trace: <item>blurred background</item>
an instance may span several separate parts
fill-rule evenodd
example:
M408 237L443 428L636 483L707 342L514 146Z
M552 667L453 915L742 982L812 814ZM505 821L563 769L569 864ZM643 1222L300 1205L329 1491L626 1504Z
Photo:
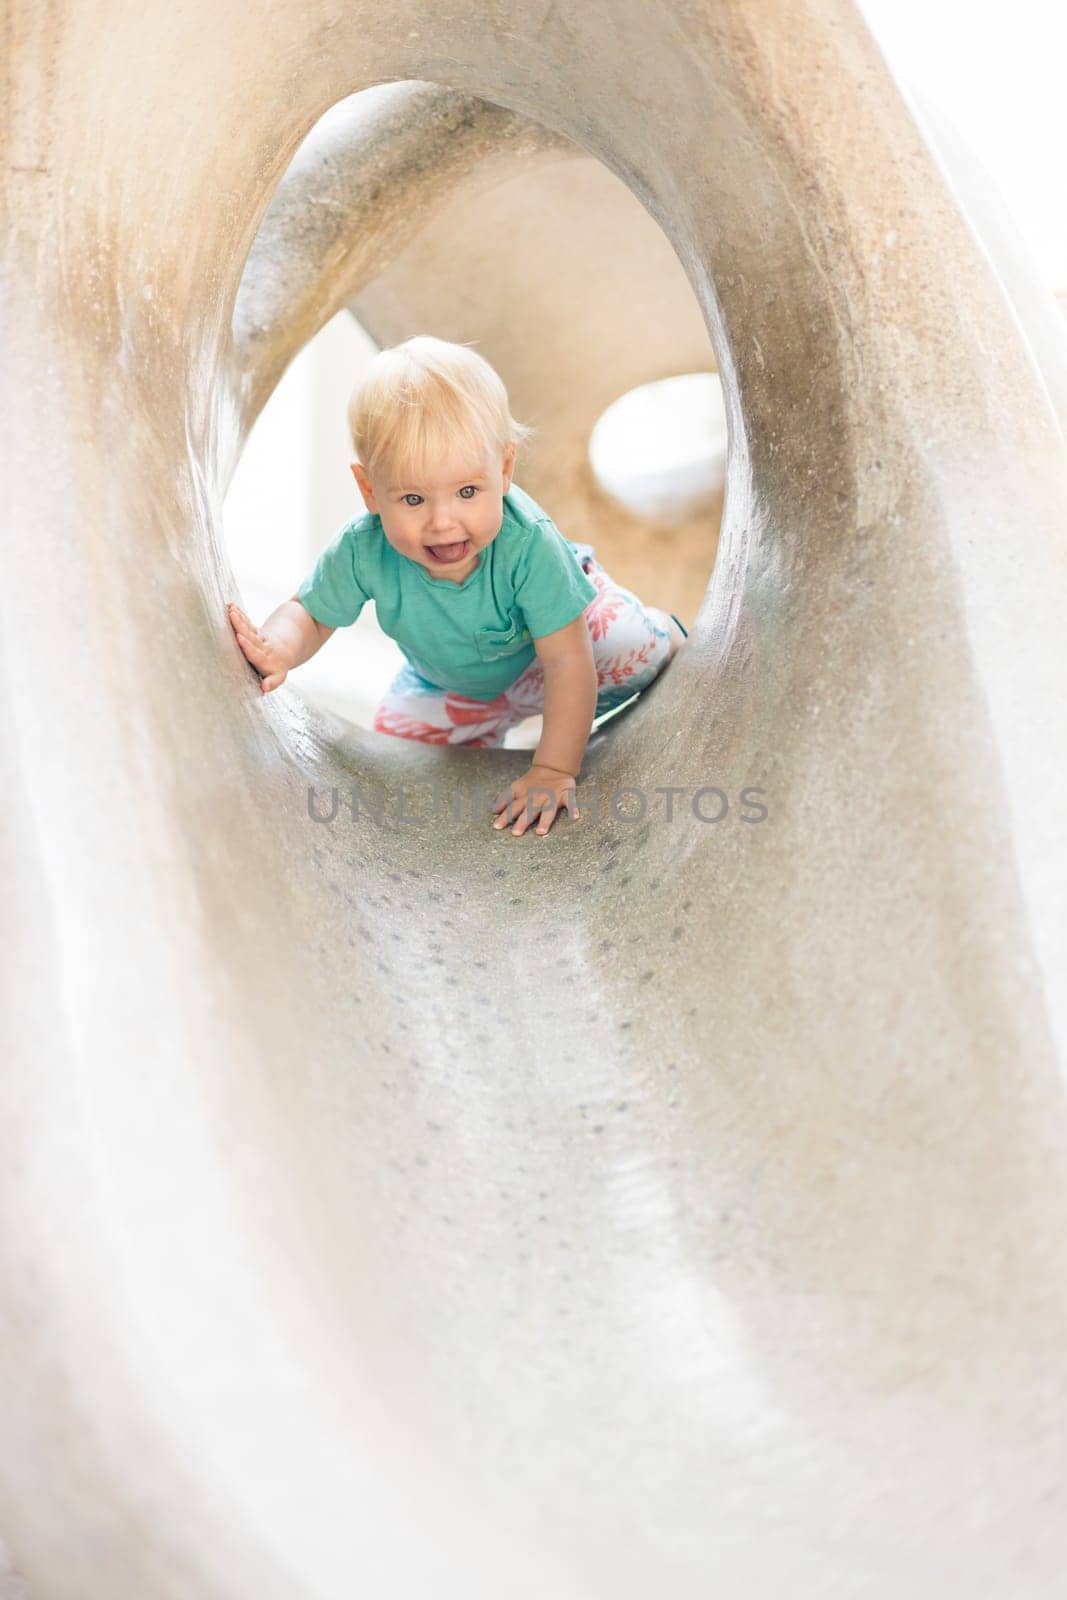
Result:
M970 147L999 190L1048 288L1067 312L1067 215L1060 168L1067 145L1067 107L1061 84L1067 27L1067 6L1052 0L1016 0L1010 7L981 0L862 0L861 9L898 78L908 91L937 105ZM249 440L225 504L226 535L242 603L257 623L292 594L341 527L364 510L349 469L350 447L344 418L348 392L377 346L349 311L335 316L293 361L264 410ZM617 398L591 432L587 469L593 493L618 508L620 527L653 527L661 544L675 531L696 529L703 538L702 570L664 595L634 562L619 567L588 529L572 525L544 487L535 495L569 538L593 541L609 569L651 603L667 606L691 623L710 567L721 513L726 427L711 359L702 373L672 373ZM379 630L371 603L353 627L337 631L325 647L290 679L287 687L367 728L377 704L403 659L397 646ZM532 747L537 741L538 718L509 733L508 745ZM515 481L525 486L521 455Z

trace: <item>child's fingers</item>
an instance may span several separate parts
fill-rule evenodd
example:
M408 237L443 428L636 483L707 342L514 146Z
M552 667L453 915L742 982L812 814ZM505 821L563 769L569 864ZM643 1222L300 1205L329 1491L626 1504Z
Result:
M250 637L242 632L237 632L237 638L239 645L246 657L259 670L270 670L276 663L276 654L273 646L257 637Z
M234 604L227 606L228 617L232 627L237 631L255 632L254 626L244 612Z
M557 816L565 809L571 820L578 820L580 816L575 787L568 787L561 797L544 788L532 788L524 795L509 794L498 798L492 809L497 815L493 824L494 828L501 829L513 823L511 830L514 836L519 837L539 818L536 834L543 836L548 832Z
M517 822L521 815L525 815L525 820L511 830L521 834L532 819L531 810L534 816L539 809L529 797L526 791L514 791L503 797L497 803L493 810L502 812L495 820L493 826L499 830Z
M536 830L537 834L542 836L548 832L559 811L560 801L555 799L544 812Z
M239 635L238 640L246 656L256 664L269 665L272 658L272 652L269 647L256 640Z
M564 796L556 798L550 812L546 812L537 828L538 834L542 835L548 832L556 818L566 812L570 820L579 820L580 813L576 800L576 789L569 788L564 791Z
M260 650L269 648L269 644L266 638L236 605L230 608L230 622L239 641L257 646Z
M528 791L522 815L512 831L515 836L521 836L533 823L538 816L543 816L543 821L536 830L539 834L543 834L551 824L558 803L552 793L547 789L534 787Z
M246 615L236 603L228 603L227 613L237 641L245 657L261 677L261 692L269 692L279 687L286 677L286 672L276 670L278 659L275 647L250 621Z
M555 815L555 806L551 803L538 802L534 807L526 809L519 821L511 831L516 836L522 836L533 824L537 818L541 818L535 830L537 836L543 836L550 828Z
M245 620L234 623L234 630L238 638L261 644L265 643L263 636L253 625Z

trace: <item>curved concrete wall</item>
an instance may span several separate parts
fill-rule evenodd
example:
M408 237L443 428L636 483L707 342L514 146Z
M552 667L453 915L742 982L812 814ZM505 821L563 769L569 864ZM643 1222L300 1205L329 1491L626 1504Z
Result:
M1065 452L1050 402L1058 351L1032 356L1007 291L852 7L840 0L476 4L245 7L193 0L164 14L59 5L11 14L3 304L9 499L4 548L6 999L1 1011L5 1279L0 1530L34 1597L428 1597L831 1596L1054 1596L1064 1567L1064 806ZM227 631L219 507L242 437L288 357L332 306L418 293L421 315L447 316L433 258L411 270L407 221L352 168L361 203L241 280L287 163L325 111L365 87L415 81L480 103L439 148L403 138L406 99L383 95L389 181L420 184L442 229L449 199L530 124L599 161L637 197L670 243L703 312L728 394L733 442L722 543L690 645L652 692L590 743L583 822L517 841L472 814L475 792L510 777L517 755L410 748L310 711L292 691L260 697ZM500 305L486 297L456 331L508 353ZM693 797L716 786L729 800L721 823L699 821ZM531 404L551 404L550 373L519 367ZM345 808L354 785L383 801L381 819ZM744 788L761 788L766 820L745 822ZM630 820L621 787L642 790L649 814ZM417 117L456 108L424 87Z

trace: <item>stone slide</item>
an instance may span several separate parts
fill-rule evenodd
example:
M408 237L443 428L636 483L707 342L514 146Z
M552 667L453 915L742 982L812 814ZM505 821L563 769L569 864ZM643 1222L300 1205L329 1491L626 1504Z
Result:
M0 1514L10 1594L41 1600L706 1600L1021 1600L1062 1595L1067 1567L1064 1066L1067 1055L1067 470L1063 332L983 177L930 109L910 104L848 0L273 0L271 6L8 0L3 191L4 527L0 1226L4 1242ZM289 360L330 316L349 305L381 342L421 329L478 342L540 433L523 483L618 566L697 588L691 643L656 686L590 741L583 817L540 838L494 834L478 803L521 769L521 752L420 748L354 728L305 704L298 678L265 698L229 633L221 503L247 433ZM732 447L717 559L705 528L649 529L605 504L583 461L589 426L631 385L712 364L727 394Z

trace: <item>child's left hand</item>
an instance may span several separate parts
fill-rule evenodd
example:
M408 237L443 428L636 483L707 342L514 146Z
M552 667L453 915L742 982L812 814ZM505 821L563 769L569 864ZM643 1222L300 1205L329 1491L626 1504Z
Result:
M580 816L576 801L577 776L544 766L532 765L528 771L512 783L509 791L498 799L492 808L494 812L503 812L493 823L494 829L501 829L517 817L511 830L514 836L521 836L537 816L541 817L535 832L541 836L546 834L561 807L565 807L572 821Z

